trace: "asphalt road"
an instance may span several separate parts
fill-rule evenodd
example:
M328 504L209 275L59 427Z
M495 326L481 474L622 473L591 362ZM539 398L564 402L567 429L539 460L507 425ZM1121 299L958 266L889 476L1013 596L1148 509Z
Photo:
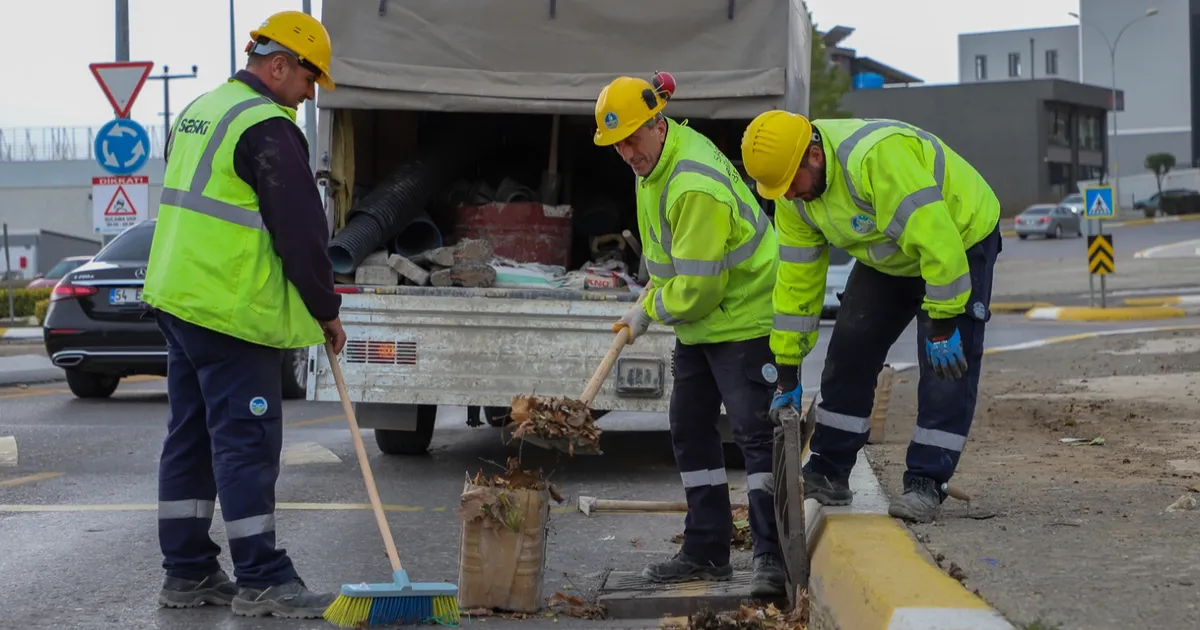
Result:
M1135 253L1154 247L1189 240L1200 239L1200 221L1179 221L1175 222L1135 226L1105 227L1105 232L1111 235L1117 261L1134 258ZM1002 256L1007 259L1017 258L1038 259L1079 259L1081 267L1086 259L1086 238L1069 235L1061 239L1047 239L1033 236L1023 241L1014 236L1004 238ZM1011 219L1004 219L1001 227L1007 229L1011 227ZM1088 234L1085 226L1084 235Z
M0 563L0 620L5 627L137 628L319 628L326 624L235 618L225 609L161 611L154 602L161 578L155 514L157 464L167 409L163 380L151 379L124 383L110 401L75 400L61 383L0 390ZM671 536L683 528L681 515L584 515L572 510L578 496L674 500L683 498L667 435L652 424L633 423L639 430L606 432L603 456L573 458L525 446L526 465L554 471L553 479L568 501L552 515L544 596L560 589L588 593L606 570L639 570L647 561L672 554ZM286 402L285 461L277 488L279 541L294 559L303 577L314 588L335 589L340 583L387 580L388 567L337 403ZM497 429L466 427L461 410L445 409L429 456L393 458L378 453L368 432L363 433L404 564L415 580L457 581L459 522L454 512L465 475L493 468L516 450L502 444ZM1030 323L1016 316L997 316L988 334L989 347L1117 325ZM608 624L541 618L523 624L627 628L618 621ZM892 361L912 361L917 348L911 333L893 349ZM803 380L814 389L829 329L823 329L822 342ZM744 491L744 472L730 471L734 489ZM601 422L620 429L622 422L612 414ZM223 528L217 523L213 538L224 546ZM742 552L735 562L746 567L750 559ZM492 619L487 624L504 627L508 622Z

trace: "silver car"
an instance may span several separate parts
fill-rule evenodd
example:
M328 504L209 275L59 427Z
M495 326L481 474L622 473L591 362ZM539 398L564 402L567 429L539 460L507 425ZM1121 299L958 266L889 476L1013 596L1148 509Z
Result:
M1020 240L1025 240L1031 235L1036 235L1048 238L1061 238L1066 234L1073 234L1077 236L1082 236L1081 227L1081 217L1069 207L1057 204L1035 204L1027 208L1014 219L1014 228Z
M849 275L856 261L846 251L829 245L829 260L822 316L826 318L835 318L840 308L840 299L837 295L845 291Z

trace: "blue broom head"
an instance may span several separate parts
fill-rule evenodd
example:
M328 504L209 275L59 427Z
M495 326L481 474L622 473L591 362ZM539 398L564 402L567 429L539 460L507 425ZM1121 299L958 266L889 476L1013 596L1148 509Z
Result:
M412 583L404 570L393 573L394 583L343 585L341 594L325 613L326 620L343 627L373 627L400 624L418 624L431 622L453 626L457 625L460 615L456 597L458 588L454 583Z
M412 583L405 570L393 572L393 583L359 584L346 584L342 586L341 594L348 597L364 597L368 598L391 597L422 597L457 596L458 586L452 583Z

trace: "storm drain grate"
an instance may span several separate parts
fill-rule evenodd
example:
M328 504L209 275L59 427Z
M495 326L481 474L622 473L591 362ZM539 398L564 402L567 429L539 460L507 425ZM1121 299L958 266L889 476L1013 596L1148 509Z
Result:
M643 577L637 572L612 572L599 590L603 591L652 591L662 593L683 593L692 594L701 589L728 592L744 589L748 592L751 584L752 572L746 571L735 571L730 580L721 582L703 582L697 581L674 584L663 584L651 582Z

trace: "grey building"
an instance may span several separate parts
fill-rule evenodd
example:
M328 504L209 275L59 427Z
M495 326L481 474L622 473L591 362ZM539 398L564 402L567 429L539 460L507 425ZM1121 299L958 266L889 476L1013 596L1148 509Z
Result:
M1144 156L1163 151L1174 155L1180 167L1195 163L1200 154L1200 136L1193 131L1200 123L1200 36L1193 35L1200 26L1200 0L1079 0L1078 25L1060 27L964 34L959 36L959 65L960 83L1030 79L1030 58L1034 78L1053 76L1107 88L1112 87L1115 51L1115 86L1129 98L1117 98L1115 126L1110 116L1108 130L1117 130L1112 145L1116 176L1144 173ZM1155 16L1146 16L1149 9L1157 10Z
M978 169L999 197L1005 216L1013 216L1031 203L1056 202L1076 190L1077 181L1098 178L1103 169L1106 148L1105 114L1110 92L1105 88L1057 79L1038 79L1019 82L988 82L850 91L843 96L843 105L857 117L896 119L916 125L936 135Z
M4 263L4 259L7 252L8 267L0 264L0 278L4 278L9 268L14 278L29 280L34 278L36 274L45 273L63 258L71 256L93 256L101 249L101 241L43 229L10 229L7 234L7 251L0 250L0 263Z
M959 83L1025 80L1037 78L1062 78L1075 81L1079 76L1079 33L1077 25L1036 29L960 34L958 39Z

